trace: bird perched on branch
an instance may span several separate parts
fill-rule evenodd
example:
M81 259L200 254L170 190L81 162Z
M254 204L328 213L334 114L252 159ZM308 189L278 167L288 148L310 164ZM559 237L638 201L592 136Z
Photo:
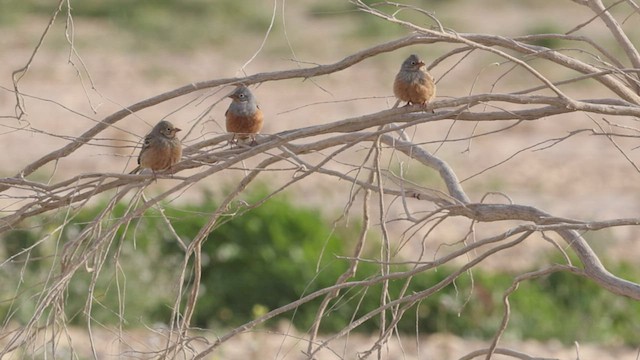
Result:
M261 130L263 126L263 113L257 103L256 99L249 89L245 85L240 85L228 96L233 100L225 113L226 121L226 130L233 134L232 142L242 140L251 139L251 145L256 145L256 136Z
M145 138L138 159L138 166L129 174L134 174L145 168L151 169L154 173L158 171L166 170L181 160L182 148L180 141L176 135L181 129L174 126L171 122L163 120L158 123Z
M402 64L400 70L396 76L394 83L394 94L399 100L408 102L406 106L413 104L419 104L426 108L427 103L435 97L436 89L434 79L430 73L426 70L424 62L416 55L412 53Z

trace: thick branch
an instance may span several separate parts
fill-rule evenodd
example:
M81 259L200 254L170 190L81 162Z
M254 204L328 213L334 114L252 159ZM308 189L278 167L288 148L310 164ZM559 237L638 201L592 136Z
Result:
M626 296L640 301L640 285L617 277L609 272L602 264L598 257L580 234L576 230L562 229L555 230L575 252L583 264L585 272L595 281L604 288L613 293ZM516 220L530 221L536 224L550 224L559 220L555 217L534 207L518 205L490 204L467 204L463 206L453 206L448 209L452 215L463 216L473 220L486 222L491 221ZM565 218L560 222L566 222Z

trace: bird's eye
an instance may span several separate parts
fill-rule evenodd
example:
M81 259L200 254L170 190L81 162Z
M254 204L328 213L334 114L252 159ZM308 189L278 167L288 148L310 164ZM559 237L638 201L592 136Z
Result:
M240 99L241 98L244 98L246 96L243 94L239 94Z
M411 65L416 65L416 62L415 61L411 61Z

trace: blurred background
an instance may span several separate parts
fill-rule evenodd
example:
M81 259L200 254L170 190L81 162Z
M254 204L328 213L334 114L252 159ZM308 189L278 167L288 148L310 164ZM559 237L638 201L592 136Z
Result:
M54 0L0 0L0 137L5 156L0 157L0 176L13 176L26 165L65 144L108 115L134 103L193 82L331 63L369 47L410 34L409 30L356 10L353 5L341 0L251 1L221 0L86 0L66 2L20 83L27 112L23 120L16 120L11 73L24 66L34 51L56 7ZM351 184L324 181L319 177L298 183L256 209L246 211L242 204L234 204L243 216L231 217L216 228L206 243L201 294L193 324L217 335L334 282L348 263L334 256L350 254L361 225L357 210L343 217ZM516 202L539 207L557 216L594 220L639 216L637 171L606 138L583 134L543 149L546 140L564 137L571 130L593 128L595 120L586 115L572 114L528 123L471 141L446 141L504 128L505 124L442 121L412 129L411 137L451 164L475 202L488 192L503 192ZM167 323L175 296L178 266L184 257L173 236L166 231L162 219L151 211L132 228L123 229L112 249L115 260L107 264L98 283L99 298L86 299L91 275L73 280L66 307L70 324L86 327L86 301L96 301L90 317L106 328L120 324L133 330ZM561 273L524 284L512 297L512 316L506 336L507 341L533 341L560 354L578 340L597 354L631 354L640 344L640 304L609 294L592 283ZM394 104L391 84L402 60L410 53L419 53L428 63L457 47L451 43L407 47L366 60L341 72L313 79L261 83L254 91L266 115L264 133L271 134L294 128L320 124L388 109ZM514 275L562 260L542 241L510 250L510 256L490 259L483 267L415 307L397 327L406 336L451 334L446 347L466 348L456 341L486 341L497 331L502 315L502 292L509 287ZM160 118L169 118L180 127L193 129L184 145L223 133L228 87L188 95L133 114L69 157L41 169L29 178L47 183L85 172L125 172L134 168L138 142ZM53 255L103 208L109 197L99 197L77 212L71 225L58 229L66 214L64 210L29 219L19 229L2 235L0 247L0 313L5 324L22 323L31 317L39 287L55 266ZM532 34L565 33L594 16L591 11L572 2L529 0L435 0L405 1L433 13L445 27L460 33L482 33L512 37ZM494 54L476 53L466 58L451 58L430 70L438 81L439 100L493 91L499 93L537 86L528 75L510 71ZM194 237L223 196L244 173L241 169L216 174L163 206L184 242ZM640 281L638 229L623 228L584 234L614 273L634 281ZM323 333L337 332L356 314L362 315L379 306L381 288L345 294L320 328ZM469 229L452 220L437 230L438 244L424 244L413 238L397 248L397 261L425 246L434 255L441 245L459 240ZM319 301L270 322L265 332L285 326L305 334L311 325ZM406 165L404 176L423 186L443 190L436 173L405 160L389 161L392 171ZM282 181L278 173L265 175L242 196L250 204L260 201ZM614 54L623 54L604 27L597 22L580 29L579 34L589 36ZM577 98L608 97L593 81L567 86L566 91ZM623 6L613 9L634 41L639 38L638 15ZM428 288L452 272L445 268L415 277L411 291ZM537 59L530 64L554 80L576 75ZM538 44L588 58L581 44L547 40ZM380 271L375 264L363 264L355 278L364 280ZM376 258L381 234L373 230L368 258ZM408 13L406 18L428 28L435 24L426 17ZM368 322L357 330L365 337L378 331L376 322ZM338 159L354 164L365 155L363 150ZM14 199L1 199L5 214L15 209ZM161 180L147 189L152 194L169 186ZM491 225L478 224L478 235L491 234ZM625 143L633 160L637 154L631 139ZM482 171L518 153L514 158L488 171ZM404 283L396 283L389 291L396 295ZM400 237L402 227L390 227ZM57 239L41 240L53 232ZM119 296L118 289L126 289L126 297ZM121 306L127 311L114 317Z

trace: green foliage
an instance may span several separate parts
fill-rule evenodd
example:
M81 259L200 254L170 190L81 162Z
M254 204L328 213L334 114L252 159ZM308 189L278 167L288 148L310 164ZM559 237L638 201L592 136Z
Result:
M148 47L160 46L172 48L187 49L205 44L210 45L234 38L243 33L257 34L265 32L270 22L270 3L223 0L210 1L203 0L82 0L71 2L71 14L76 18L89 18L93 20L103 20L131 33L138 39L135 45L137 49ZM56 3L45 0L0 0L3 10L0 14L0 23L13 23L20 20L22 14L36 14L48 16L54 12Z
M562 31L558 26L554 24L541 24L525 32L528 34L537 35L562 34ZM555 49L560 48L563 40L556 38L550 36L543 38L530 42L535 45L546 47L551 49Z
M635 320L640 313L640 302L635 301L615 295L604 290L593 282L566 272L556 272L547 277L531 282L523 283L511 299L512 308L519 310L512 316L510 328L520 333L522 337L533 338L544 340L558 338L570 343L575 340L610 343L622 343L638 346L640 342L637 335L640 331L640 325ZM626 265L616 267L615 273L626 278L638 278L638 271Z
M378 38L382 36L396 36L403 33L405 30L396 24L391 23L377 17L365 13L358 10L352 5L346 2L334 2L328 1L326 2L319 2L311 6L308 11L311 16L319 18L329 17L334 18L341 16L345 21L350 20L348 23L353 23L353 27L350 27L351 36L359 37L374 37Z
M359 230L357 224L333 229L318 211L301 207L285 196L276 196L253 209L240 202L225 213L203 245L203 257L200 296L193 319L195 326L218 328L237 326L321 288L331 286L347 267L347 260L339 259L335 255L351 255ZM66 292L65 310L72 323L83 324L87 321L85 305L90 300L92 321L113 325L122 319L129 326L169 321L177 292L184 252L156 210L149 210L144 217L119 230L109 246L106 261L100 270L92 300L87 298L88 290L95 272L81 270L76 273ZM606 292L590 281L569 273L555 273L545 278L524 282L510 298L512 312L507 334L513 337L545 340L553 338L569 343L578 340L640 345L636 335L640 330L636 320L640 314L640 303ZM13 259L0 268L2 300L0 304L0 313L10 314L13 321L27 321L34 311L39 289L49 274L58 275L60 249L84 229L106 205L88 206L74 214L60 213L29 219L22 228L3 234L0 245L1 257ZM503 317L502 296L513 280L513 274L473 271L457 278L455 284L446 286L408 309L397 326L400 331L410 333L450 332L463 336L486 338L493 336ZM380 306L382 283L371 286L345 289L331 302L323 320L321 330L330 333L341 329L354 319L373 311ZM183 241L189 244L219 205L217 199L205 194L199 203L176 206L163 204L164 212ZM398 298L407 281L406 295L432 288L452 273L452 268L440 268L418 274L409 280L389 281L388 295L391 300ZM312 325L321 297L281 316L303 331ZM353 281L375 278L381 272L378 265L362 262ZM631 280L640 278L636 266L609 266L613 272ZM270 192L263 188L248 193L244 199L247 204L257 204ZM379 320L377 316L357 328L366 332L378 332ZM125 204L119 204L103 228L125 214ZM187 278L184 284L185 301L193 279ZM405 271L407 266L391 266L391 272ZM368 239L369 245L374 249L375 239ZM375 259L376 253L363 255ZM59 228L65 219L69 223Z
M308 12L311 16L319 18L327 17L334 18L342 17L344 23L354 25L347 28L352 36L360 38L374 38L379 39L399 36L407 33L407 28L372 15L359 10L352 4L346 1L336 0L330 0L314 3L309 6ZM411 22L428 28L436 24L430 18L422 14L412 10L406 9L398 11L399 7L384 4L376 0L363 0L364 3L388 14L394 14L398 19ZM453 0L422 0L405 2L403 3L414 6L433 12L437 9L452 4Z
M253 309L257 306L271 310L295 300L306 293L332 284L346 267L344 262L333 260L333 254L344 254L346 240L331 232L317 211L298 207L285 198L277 197L242 215L227 219L217 226L209 236L202 249L205 258L202 270L201 295L194 318L196 325L203 326L221 325L226 326L239 325L253 318ZM209 197L205 197L204 203L182 209L168 209L166 214L174 218L186 218L187 221L174 221L175 230L187 239L193 238L207 219L194 217L186 214L215 210L218 205ZM171 257L180 252L174 241L163 241L162 257ZM327 256L320 262L321 274L314 282L316 264L323 248ZM267 192L259 191L249 195L246 201L252 203L260 200Z

